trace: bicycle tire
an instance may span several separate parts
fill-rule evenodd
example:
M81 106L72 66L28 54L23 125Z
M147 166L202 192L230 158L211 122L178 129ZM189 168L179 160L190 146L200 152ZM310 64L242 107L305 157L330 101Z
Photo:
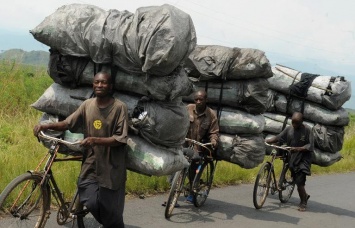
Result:
M165 218L167 219L171 217L173 211L179 197L182 191L184 184L185 186L185 182L187 175L187 168L184 169L175 173L171 186L168 199L166 203L165 214Z
M261 166L256 178L253 191L253 203L255 208L258 209L262 208L262 207L265 202L269 191L271 178L271 166L269 162L265 163Z
M200 170L196 171L197 173L194 179L193 186L193 192L194 190L193 198L193 202L196 208L202 206L205 202L207 198L211 188L213 179L214 169L214 165L213 161L203 161L205 162L201 165Z
M287 203L288 201L291 197L295 187L291 173L291 170L287 167L289 166L285 166L282 171L280 176L279 183L278 182L280 190L279 193L279 200L283 203Z
M23 227L31 227L40 228L44 227L49 216L50 202L50 195L49 186L41 187L40 184L43 178L40 174L33 174L28 172L17 177L7 185L0 195L0 210L1 224L9 228L14 227L18 228Z

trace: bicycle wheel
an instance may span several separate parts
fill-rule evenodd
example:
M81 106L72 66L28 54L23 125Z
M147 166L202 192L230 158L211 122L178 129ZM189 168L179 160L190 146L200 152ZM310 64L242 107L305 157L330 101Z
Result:
M42 180L42 176L38 174L25 173L17 177L6 186L0 196L0 211L1 225L4 227L44 227L45 224L49 216L50 196L49 188L39 186Z
M185 184L187 169L186 171L186 168L182 170L175 173L172 183L168 199L166 204L165 213L165 218L167 218L167 219L171 217L173 210L182 191L183 187Z
M268 163L264 163L261 167L257 175L254 186L253 195L253 202L254 206L256 209L260 209L263 205L264 204L269 191L271 178L271 165Z
M282 171L280 176L279 183L278 183L281 190L279 192L279 198L282 203L287 203L290 198L291 197L295 187L295 185L293 182L291 171L287 166L285 166Z
M202 206L205 202L207 198L212 185L214 169L214 165L213 161L205 161L201 166L199 170L196 171L197 173L194 180L193 184L194 198L194 204L197 208L198 207Z

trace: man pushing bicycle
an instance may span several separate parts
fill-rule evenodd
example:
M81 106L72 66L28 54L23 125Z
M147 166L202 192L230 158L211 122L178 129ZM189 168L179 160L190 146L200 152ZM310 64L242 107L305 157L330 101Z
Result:
M291 152L291 157L289 162L289 166L292 173L293 180L297 186L298 193L300 198L299 211L305 211L309 197L310 197L305 190L306 176L311 174L311 170L312 154L314 147L314 138L310 127L304 124L303 123L303 114L299 112L295 112L292 116L292 125L285 128L281 133L274 137L265 140L265 142L270 144L274 143L285 144L290 147L292 147Z

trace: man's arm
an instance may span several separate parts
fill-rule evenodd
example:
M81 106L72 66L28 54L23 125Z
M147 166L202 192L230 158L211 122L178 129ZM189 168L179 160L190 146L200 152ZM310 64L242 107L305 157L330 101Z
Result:
M277 136L274 136L268 139L265 139L265 142L269 144L273 144L278 142L279 141Z
M91 147L96 145L105 146L118 146L123 144L124 143L117 141L113 136L111 137L88 137L84 139L81 141L81 145L85 147Z
M213 148L216 148L218 145L219 133L219 129L218 120L216 115L212 115L211 126L210 124L209 133L209 138ZM214 112L213 110L210 111Z
M59 131L63 131L68 129L68 124L64 121L60 121L62 122L53 123L43 124L39 124L34 127L33 132L33 133L36 137L40 131L45 131L49 129Z

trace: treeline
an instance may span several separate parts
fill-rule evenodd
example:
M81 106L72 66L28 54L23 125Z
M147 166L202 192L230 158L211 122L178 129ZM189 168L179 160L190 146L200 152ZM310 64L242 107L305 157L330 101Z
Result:
M9 60L14 61L14 62L28 65L45 66L48 64L49 58L49 52L43 51L30 51L28 52L21 49L9 49L11 50L7 50L0 53L0 59L3 60Z

